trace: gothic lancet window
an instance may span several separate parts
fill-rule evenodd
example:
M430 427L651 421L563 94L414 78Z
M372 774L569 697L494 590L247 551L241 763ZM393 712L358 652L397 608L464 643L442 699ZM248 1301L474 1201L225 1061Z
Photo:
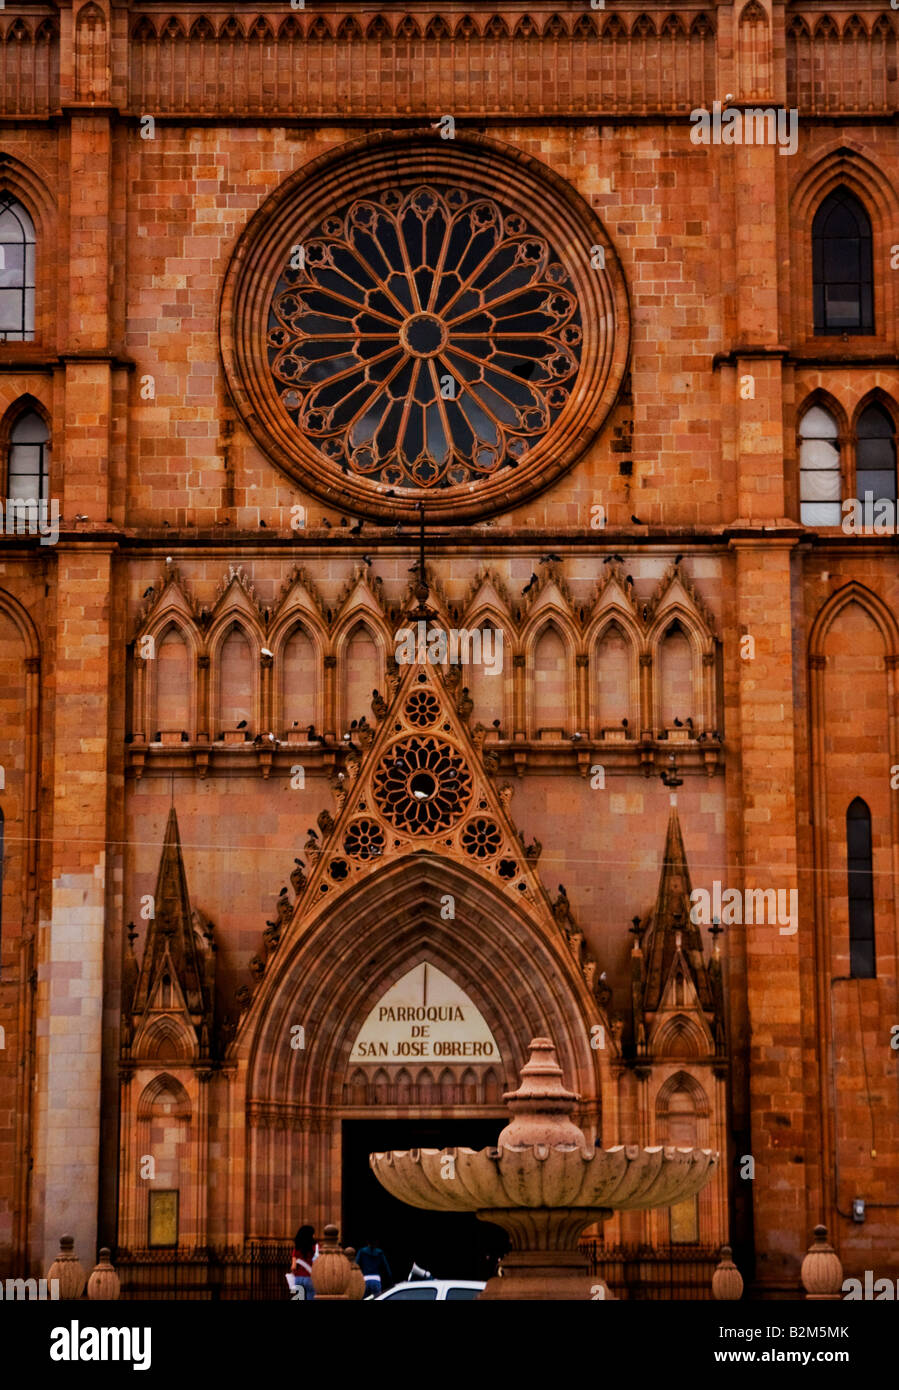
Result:
M813 526L839 526L842 519L840 453L837 424L830 412L818 405L814 405L802 415L799 430L800 502L800 517L803 524Z
M822 202L815 216L812 229L813 259L814 321L816 335L874 332L871 222L861 203L846 187L839 187Z
M10 431L6 497L18 501L46 501L48 496L50 436L46 423L35 410L27 410L16 419Z
M847 836L850 972L852 978L872 978L876 976L871 812L866 803L857 796L850 805L846 815Z
M866 493L872 493L874 502L886 499L895 502L897 495L896 460L896 429L893 421L883 406L873 403L864 410L858 420L856 435L856 494L864 502Z
M33 223L23 206L6 193L0 196L0 341L33 341L35 313L35 236Z

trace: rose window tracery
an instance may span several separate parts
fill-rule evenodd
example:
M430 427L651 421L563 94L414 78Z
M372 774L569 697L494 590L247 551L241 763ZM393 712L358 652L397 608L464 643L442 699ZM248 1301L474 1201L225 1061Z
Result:
M435 695L428 690L416 690L410 694L405 704L404 713L408 722L416 727L426 727L432 725L437 719L440 713L440 705Z
M367 817L362 817L348 825L344 840L344 852L353 857L363 859L378 857L383 853L385 841L383 832L377 822Z
M484 859L493 857L501 847L502 839L500 832L494 821L486 817L478 817L468 823L462 832L461 839L462 846L466 853L475 858Z
M465 813L472 796L472 778L461 754L449 744L438 738L413 736L396 743L384 756L374 776L373 789L379 811L397 829L414 834L432 834L449 828Z
M282 273L270 302L267 341L269 367L283 408L296 430L346 474L396 487L438 489L458 487L518 466L563 411L579 372L583 339L580 305L569 274L549 240L520 213L497 200L462 188L434 183L359 198L323 218Z

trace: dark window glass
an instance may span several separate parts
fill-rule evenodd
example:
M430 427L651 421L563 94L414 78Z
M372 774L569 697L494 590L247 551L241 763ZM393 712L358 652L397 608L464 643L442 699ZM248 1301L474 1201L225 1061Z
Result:
M870 221L861 203L846 188L840 187L823 201L814 218L812 234L813 259L814 324L816 334L869 333L874 331L873 308L872 240Z
M886 410L878 404L872 404L864 410L858 421L856 459L857 495L860 500L864 500L866 492L871 492L875 502L882 499L895 501L897 497L896 474L896 448L894 424Z
M20 415L15 422L10 433L7 487L7 498L18 501L34 500L38 502L47 499L49 462L49 432L43 419L33 410Z
M469 1301L477 1299L480 1291L476 1288L450 1287L447 1291L445 1297L445 1301Z
M856 978L873 978L876 974L875 953L871 814L866 804L861 798L855 798L847 810L847 843L849 906L850 974Z
M0 195L0 341L30 340L34 338L35 281L35 236L32 222L25 209L8 195Z

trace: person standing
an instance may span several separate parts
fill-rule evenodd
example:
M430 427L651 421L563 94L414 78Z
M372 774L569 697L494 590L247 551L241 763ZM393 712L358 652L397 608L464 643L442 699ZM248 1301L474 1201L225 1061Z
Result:
M315 1239L314 1227L310 1225L302 1225L295 1236L291 1268L291 1273L293 1280L294 1298L298 1297L297 1291L303 1289L303 1299L307 1301L314 1299L315 1295L312 1279L312 1266L318 1254L318 1246Z
M393 1278L385 1254L375 1240L369 1240L357 1253L357 1262L365 1278L366 1296L376 1296L393 1284Z

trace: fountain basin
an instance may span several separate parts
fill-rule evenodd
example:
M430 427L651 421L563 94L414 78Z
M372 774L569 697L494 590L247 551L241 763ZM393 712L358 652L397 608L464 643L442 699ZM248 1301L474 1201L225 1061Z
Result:
M606 1220L615 1210L643 1210L671 1206L699 1192L711 1178L719 1157L712 1150L663 1146L618 1145L605 1149L590 1144L570 1116L579 1096L566 1090L550 1039L532 1039L529 1062L522 1068L520 1089L505 1096L512 1118L493 1146L476 1152L468 1148L422 1149L371 1153L369 1162L380 1184L405 1203L424 1210L471 1212L507 1231L512 1249L502 1262L503 1277L490 1279L481 1299L578 1299L610 1296L605 1285L591 1277L577 1241L586 1226Z

